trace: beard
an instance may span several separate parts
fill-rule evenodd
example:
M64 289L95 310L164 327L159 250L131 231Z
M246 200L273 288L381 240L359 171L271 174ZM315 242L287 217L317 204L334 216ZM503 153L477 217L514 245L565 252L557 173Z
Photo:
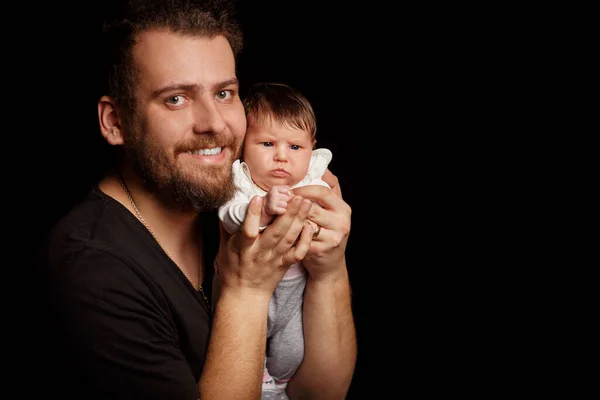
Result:
M202 212L216 210L234 195L234 185L232 171L232 164L234 159L223 165L211 165L200 167L193 171L185 171L176 166L176 155L193 149L231 146L240 149L240 143L235 143L235 139L226 137L220 134L200 134L194 139L181 144L174 149L173 156L164 150L161 146L148 137L147 123L137 114L128 125L132 128L129 134L125 136L123 148L126 156L131 162L133 170L140 178L145 189L152 194L168 209L179 212Z

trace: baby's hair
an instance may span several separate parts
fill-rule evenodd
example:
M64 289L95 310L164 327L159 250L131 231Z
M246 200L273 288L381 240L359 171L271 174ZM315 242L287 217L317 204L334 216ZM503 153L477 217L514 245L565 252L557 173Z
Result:
M269 118L293 128L301 129L309 132L312 141L316 144L316 118L312 107L307 98L297 90L287 85L280 83L268 83L260 82L253 85L249 88L243 101L248 123L248 125Z

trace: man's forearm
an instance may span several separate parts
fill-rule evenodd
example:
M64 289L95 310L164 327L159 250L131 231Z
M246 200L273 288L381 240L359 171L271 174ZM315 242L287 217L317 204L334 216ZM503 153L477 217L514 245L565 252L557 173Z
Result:
M347 273L345 267L335 279L321 282L308 280L305 292L303 310L303 317L305 344L305 350L303 362L289 383L287 392L290 399L323 399L332 400L345 398L351 382L354 371L356 359L356 335L351 306L351 292Z
M207 356L203 372L199 382L200 398L204 400L219 399L260 399L266 343L267 316L269 299L261 296L255 296L245 293L229 293L223 290L216 305L214 319Z

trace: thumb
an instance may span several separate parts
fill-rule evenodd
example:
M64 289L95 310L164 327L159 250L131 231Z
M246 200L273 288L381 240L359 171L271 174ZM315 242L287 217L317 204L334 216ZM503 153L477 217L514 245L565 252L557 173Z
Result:
M281 185L279 186L274 186L273 188L280 193L285 193L283 194L289 193L289 186L285 185Z
M260 219L262 210L263 202L263 197L256 194L251 200L248 206L245 218L242 224L241 229L245 237L253 239L258 237L260 224Z

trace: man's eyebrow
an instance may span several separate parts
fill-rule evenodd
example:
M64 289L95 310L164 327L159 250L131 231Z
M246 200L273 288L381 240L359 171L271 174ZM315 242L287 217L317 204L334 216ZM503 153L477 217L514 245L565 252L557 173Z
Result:
M157 89L151 93L151 97L154 98L158 97L166 92L177 91L196 91L200 89L200 85L194 84L176 83L170 85L164 86ZM219 90L223 88L228 86L233 85L239 86L239 82L237 78L233 78L228 80L220 82L212 86L214 90Z
M227 80L220 83L216 85L215 86L216 89L220 89L228 86L233 85L239 86L239 82L237 78L234 78Z

